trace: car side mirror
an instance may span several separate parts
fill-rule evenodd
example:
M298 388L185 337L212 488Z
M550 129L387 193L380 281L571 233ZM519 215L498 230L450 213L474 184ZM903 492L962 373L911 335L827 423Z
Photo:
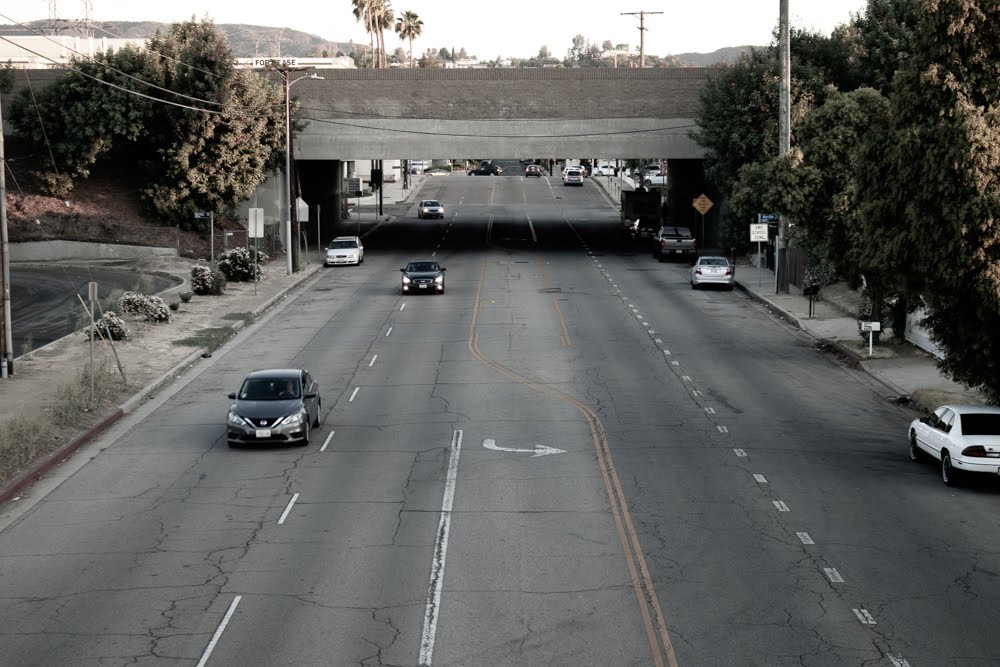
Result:
M445 272L447 269L443 267L440 268L441 272Z
M404 272L407 270L404 268L400 268L399 270L400 272Z
M304 395L305 400L306 399L313 399L317 397L319 393L315 392L309 392Z
M235 392L232 392L227 395L229 399L231 399L235 400L237 396Z

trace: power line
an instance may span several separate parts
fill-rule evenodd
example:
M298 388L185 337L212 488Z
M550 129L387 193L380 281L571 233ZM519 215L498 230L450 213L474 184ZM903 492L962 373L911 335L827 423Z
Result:
M645 19L646 15L662 14L665 12L659 11L638 11L636 12L623 12L619 15L637 15L640 19L640 67L645 67L644 33L647 29L645 26Z

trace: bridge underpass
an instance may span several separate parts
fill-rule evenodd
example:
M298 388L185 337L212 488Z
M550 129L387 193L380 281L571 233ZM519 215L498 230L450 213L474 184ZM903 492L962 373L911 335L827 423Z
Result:
M312 220L319 209L321 242L333 236L342 206L345 182L344 163L356 160L425 159L522 159L566 157L610 159L667 159L675 202L686 202L706 191L701 166L704 150L694 139L701 92L709 74L705 68L621 69L371 69L323 70L320 79L302 78L291 91L299 106L300 131L294 136L293 155L302 197L310 206ZM679 224L691 224L696 213L675 205Z

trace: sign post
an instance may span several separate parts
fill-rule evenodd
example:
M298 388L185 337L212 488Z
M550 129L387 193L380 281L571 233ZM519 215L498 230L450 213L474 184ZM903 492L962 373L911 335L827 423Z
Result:
M361 188L361 181L360 177L350 177L348 180L348 189L350 194L354 194L358 197L357 212L357 226L358 236L360 236L360 218L361 216L360 201L362 193Z
M869 336L869 356L872 356L873 352L873 333L881 330L881 323L877 321L871 322L859 322L861 327L861 332L868 332Z
M705 244L704 216L715 204L704 194L702 194L693 200L692 205L701 215L701 243L704 248Z
M194 219L209 219L210 223L210 261L214 266L214 212L198 211L194 215Z
M758 288L762 283L762 259L761 242L766 242L768 239L768 224L759 222L750 224L750 242L757 242L758 258ZM761 216L757 216L759 221Z
M264 234L264 208L250 208L248 222L248 238L254 238L254 262L258 262L259 252L258 239L262 238ZM257 285L260 280L260 271L255 271L256 277L254 284L254 294L256 297L257 291Z

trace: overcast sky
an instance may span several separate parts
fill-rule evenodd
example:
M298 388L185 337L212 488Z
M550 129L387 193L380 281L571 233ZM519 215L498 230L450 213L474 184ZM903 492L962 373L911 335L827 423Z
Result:
M779 0L695 0L684 2L656 0L619 0L611 3L594 0L501 0L487 3L479 0L391 0L397 16L404 11L416 12L424 23L422 36L413 42L415 54L429 48L463 48L482 59L534 56L544 44L554 56L563 57L577 34L600 46L604 40L628 44L634 52L639 46L639 16L620 15L624 12L664 12L646 15L646 53L652 55L692 52L707 53L726 46L767 45L778 20ZM236 23L293 28L333 41L369 42L366 32L354 19L351 0L272 1L262 0L91 0L93 19L100 21L120 20L173 22L207 17L218 23ZM792 26L830 34L833 28L864 9L867 0L789 0ZM49 0L19 0L0 12L10 20L21 22L48 18ZM56 0L58 19L84 18L84 0ZM394 32L385 36L388 50L405 45Z

